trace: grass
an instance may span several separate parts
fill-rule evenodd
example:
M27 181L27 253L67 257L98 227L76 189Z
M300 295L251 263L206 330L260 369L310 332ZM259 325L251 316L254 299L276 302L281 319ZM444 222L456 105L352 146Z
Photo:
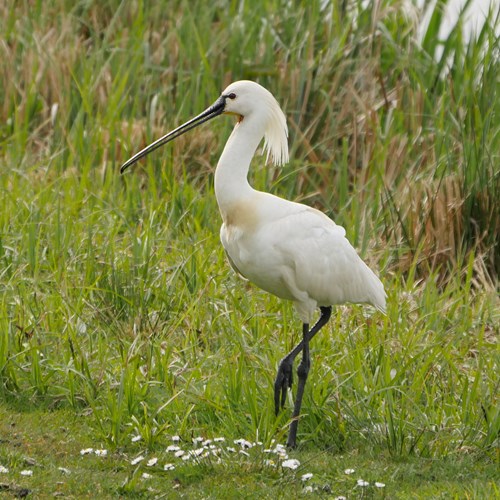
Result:
M105 445L96 438L91 418L70 410L39 410L18 412L1 406L0 410L2 435L6 436L0 457L3 463L9 462L9 472L0 476L0 491L13 496L20 496L28 490L38 497L69 496L84 498L123 496L172 498L183 495L193 498L214 498L257 497L280 498L306 495L309 486L317 496L333 497L342 495L351 498L414 498L416 485L422 498L448 497L491 498L498 490L496 464L485 462L473 453L436 459L411 456L395 457L384 451L362 450L355 447L341 453L326 449L310 449L300 453L300 466L295 470L282 467L284 461L258 445L246 451L247 456L239 452L241 446L232 442L215 443L222 450L218 455L223 459L218 463L215 456L184 461L165 449L147 450L143 441L129 442L126 446L100 457L84 447L89 443L99 450ZM190 439L178 441L178 447L187 450L201 449L201 444L192 444ZM21 476L21 470L32 470L33 476ZM166 463L176 465L174 470L163 470ZM301 480L304 473L313 473L308 481ZM359 478L370 484L362 488L358 483ZM266 460L272 460L275 465L267 465Z
M499 158L497 17L493 11L478 37L468 41L461 37L462 16L446 41L437 39L445 2L438 2L421 43L417 43L418 12L395 1L277 6L275 2L198 4L179 0L166 6L108 0L100 3L54 1L4 4L0 8L0 115L0 264L0 464L10 470L0 480L5 495L47 496L57 492L70 496L209 496L295 496L305 493L300 474L313 471L313 495L377 498L484 497L498 494L500 409L498 380L500 305L498 300ZM292 162L281 170L255 166L250 175L255 187L321 208L346 228L349 238L382 277L389 295L387 318L358 306L338 308L312 347L312 368L299 429L300 448L289 455L303 464L297 472L267 465L263 447L285 440L290 409L275 419L271 389L278 360L299 340L300 328L291 306L243 282L230 271L217 237L220 223L212 186L214 167L232 123L224 118L181 138L125 177L117 175L120 164L146 143L208 106L228 82L242 78L256 79L272 90L288 114ZM226 452L221 460L180 461L173 471L162 471L172 435L180 435L185 448L197 436L262 441L248 456ZM139 455L159 458L158 467L129 463ZM80 455L81 448L107 448L109 456ZM356 485L360 477L371 483L367 490ZM34 476L19 475L27 467ZM355 477L343 471L354 467Z

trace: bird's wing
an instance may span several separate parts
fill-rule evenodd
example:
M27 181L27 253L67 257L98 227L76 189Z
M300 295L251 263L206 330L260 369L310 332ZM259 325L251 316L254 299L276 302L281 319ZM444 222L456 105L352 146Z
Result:
M292 281L291 285L304 292L319 305L329 305L347 302L362 303L370 303L381 310L385 310L385 293L382 283L368 266L363 262L345 236L345 229L336 224L323 213L309 207L299 205L294 212L274 221L262 229L267 233L263 236L271 242L271 252L280 257L283 265L289 270L287 279Z
M241 278L246 281L247 281L247 279L238 268L237 266L231 257L228 251L224 248L226 256L231 267L239 276ZM223 242L225 241L223 240L222 240ZM223 245L224 247L224 242Z

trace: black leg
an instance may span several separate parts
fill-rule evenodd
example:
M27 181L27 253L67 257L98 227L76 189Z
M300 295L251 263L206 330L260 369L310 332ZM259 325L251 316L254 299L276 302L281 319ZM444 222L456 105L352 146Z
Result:
M302 352L303 353L301 362L298 367L297 371L298 379L297 393L294 405L294 409L287 442L287 447L292 448L296 448L296 438L298 426L298 421L300 413L304 390L310 368L310 363L309 342L313 337L326 323L330 319L332 308L330 307L320 307L321 313L320 318L310 331L308 331L308 325L304 323L303 328Z
M275 413L277 415L284 405L286 399L287 389L291 388L293 380L293 363L299 352L303 351L305 337L304 332L308 325L304 323L303 328L303 338L300 343L291 350L280 362L274 385ZM327 322L331 315L332 307L320 307L321 315L317 322L307 334L307 344L314 336Z
M298 381L297 390L292 417L292 421L290 425L289 433L287 443L287 447L292 448L296 448L296 437L298 425L298 419L300 412L304 390L310 367L309 338L309 329L307 324L303 324L303 352L302 359L297 369Z
M277 375L274 384L275 413L277 416L279 412L284 406L286 398L287 390L292 387L293 379L293 362L295 358L292 351L284 358L280 362Z

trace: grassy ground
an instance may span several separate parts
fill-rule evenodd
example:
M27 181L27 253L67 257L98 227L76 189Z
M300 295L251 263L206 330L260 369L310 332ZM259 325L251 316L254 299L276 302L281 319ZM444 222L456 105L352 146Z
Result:
M498 44L493 13L478 38L467 42L460 37L460 23L443 43L438 41L440 3L420 45L416 39L418 13L398 2L301 7L261 0L251 4L172 2L167 6L138 2L68 2L54 0L0 5L0 169L0 467L0 495L134 496L243 497L315 495L372 498L484 497L499 495L499 328L498 271L499 193ZM119 165L139 148L209 105L229 81L243 78L257 79L275 93L289 119L292 162L280 170L255 166L250 177L255 187L319 207L345 226L350 239L382 278L389 296L387 317L358 306L338 308L312 347L312 367L299 428L299 449L288 454L302 464L295 471L286 467L276 445L285 441L291 407L276 419L273 413L272 384L279 359L300 339L300 326L291 306L241 281L229 269L218 239L219 218L212 187L214 167L232 123L222 118L153 155L130 175L118 176ZM186 461L166 449L178 434L180 449L194 454ZM192 442L198 437L226 439L221 444ZM79 453L89 448L108 451L106 456ZM245 450L236 438L261 443Z
M265 446L246 449L249 456L225 450L229 448L241 449L240 445L230 442L216 443L223 450L219 455L223 460L217 464L214 458L185 461L175 458L173 452L166 452L165 448L147 451L140 442L127 444L102 457L93 453L81 454L89 445L98 450L106 449L97 437L90 417L67 410L18 412L2 405L0 412L3 450L0 454L0 461L10 463L9 473L0 475L0 494L20 496L29 489L37 498L56 496L84 498L102 498L118 496L173 498L183 495L189 498L292 498L309 495L308 486L319 496L329 498L339 496L353 498L493 498L500 493L498 486L498 467L492 462L486 462L473 452L438 459L409 456L396 457L383 450L353 446L341 453L335 450L312 448L295 454L302 464L295 470L280 467L276 453L264 453ZM190 450L200 447L184 440L178 443L181 449ZM30 470L34 475L25 477L21 475L21 470ZM164 465L176 464L175 470L165 471ZM312 477L304 481L301 476L311 472ZM369 482L368 486L359 486L359 479ZM277 466L266 465L266 460L273 460ZM130 463L142 455L143 460L135 464ZM148 461L157 458L157 463L148 466Z

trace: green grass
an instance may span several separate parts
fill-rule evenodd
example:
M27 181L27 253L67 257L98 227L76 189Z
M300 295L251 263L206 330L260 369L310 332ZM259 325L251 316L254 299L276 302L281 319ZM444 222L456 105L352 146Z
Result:
M304 493L300 474L311 471L316 495L379 498L481 498L498 495L500 413L498 376L500 307L498 291L500 209L498 204L500 135L498 87L498 20L493 12L477 39L463 41L460 22L443 44L443 55L435 61L443 2L439 2L421 45L416 40L417 24L399 2L334 3L322 11L319 6L283 5L264 0L252 3L140 2L17 2L0 7L0 278L0 464L11 472L0 475L0 491L15 496L25 487L41 498L58 491L70 496L155 495L200 497L292 497ZM349 237L373 268L378 269L389 295L387 318L358 306L338 308L312 346L312 367L299 428L300 449L290 454L303 464L296 472L264 465L267 456L257 446L249 456L225 454L222 461L179 462L174 472L129 462L140 454L158 457L161 466L172 458L165 450L174 434L188 447L195 436L262 441L264 447L286 439L291 406L276 419L273 410L272 385L278 361L300 338L300 324L291 306L243 282L231 272L218 239L220 221L212 187L214 167L232 123L222 117L151 156L129 175L119 176L119 165L143 145L210 105L229 81L244 78L257 79L274 93L288 116L292 162L282 169L263 168L257 159L250 176L255 187L319 207L345 226ZM80 456L81 448L108 448L108 457ZM355 486L359 477L371 482L368 490ZM34 470L32 477L19 476L26 467ZM354 467L355 477L343 472Z
M285 498L307 495L306 487L310 486L317 497L334 497L343 495L349 498L415 498L415 487L422 498L492 498L500 493L497 482L498 470L494 463L481 460L475 453L469 453L437 459L410 456L396 457L385 451L353 447L341 453L331 449L309 449L298 454L301 464L297 470L285 469L274 453L266 453L264 446L257 446L247 451L248 456L225 450L240 447L231 442L216 443L223 451L218 455L223 459L219 463L214 456L186 462L176 458L166 449L147 450L143 442L128 443L103 457L97 456L92 452L82 456L81 451L91 446L99 450L106 446L95 435L91 417L68 410L39 410L18 412L1 405L0 410L0 428L3 446L0 452L0 462L9 464L9 472L0 476L0 490L10 496L21 495L24 489L34 493L34 497L69 496L80 498L104 498L118 496L174 498L183 495L193 498L231 498L244 497ZM180 448L187 450L196 449L199 445L192 445L189 438L178 442ZM163 471L165 463L175 463L175 470ZM22 470L32 470L33 476L25 477L20 474ZM306 482L301 479L304 473L312 473L313 477ZM359 487L358 478L367 481L369 486ZM153 458L159 459L154 465L146 465ZM136 464L130 463L141 456L145 458ZM274 465L267 465L265 460L272 460ZM143 477L144 472L152 477Z

